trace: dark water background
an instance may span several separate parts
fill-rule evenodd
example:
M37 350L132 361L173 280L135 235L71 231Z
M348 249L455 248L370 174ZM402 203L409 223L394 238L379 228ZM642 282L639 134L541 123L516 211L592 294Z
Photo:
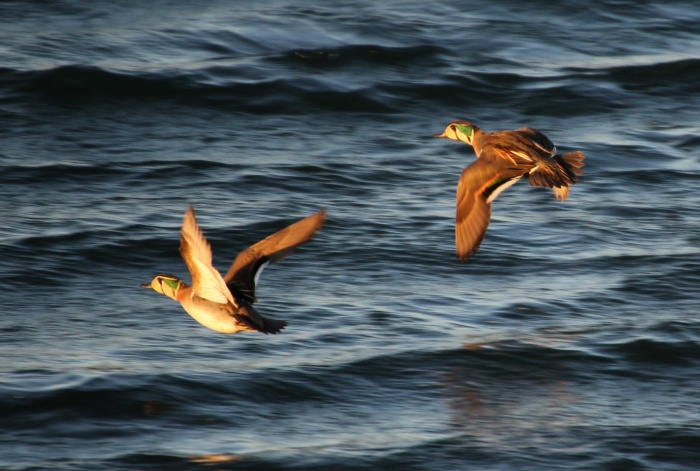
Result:
M700 3L687 1L375 2L358 0L331 2L250 2L33 1L0 2L0 282L0 469L229 470L692 470L700 468L700 197ZM328 223L314 240L263 275L259 311L291 322L282 335L221 335L199 326L171 300L137 287L161 271L189 277L177 249L181 217L190 202L213 248L215 265L224 272L239 249L322 207L329 211ZM475 158L467 146L430 137L455 118L469 119L488 131L529 125L546 133L562 151L583 150L587 157L584 177L562 205L548 191L520 182L495 201L491 227L477 257L467 265L455 261L453 241L454 192L461 169Z

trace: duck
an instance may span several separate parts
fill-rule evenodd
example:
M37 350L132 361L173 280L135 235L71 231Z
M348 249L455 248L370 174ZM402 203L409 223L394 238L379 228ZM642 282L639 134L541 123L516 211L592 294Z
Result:
M325 222L326 212L322 210L296 222L241 251L234 260L224 277L213 267L211 246L198 225L193 207L189 206L185 213L182 224L180 238L180 252L191 276L191 285L171 274L159 274L149 283L140 284L142 288L151 289L179 302L186 312L203 326L220 333L232 334L244 331L276 334L288 325L286 321L262 316L253 306L256 301L256 286L264 268L283 259L297 247L310 239Z
M512 130L484 132L477 126L468 121L456 120L449 123L442 133L436 133L434 137L460 141L472 147L478 158L463 170L457 188L457 194L455 234L457 259L467 261L475 255L486 233L491 218L491 203L504 190L514 184L524 176L528 178L530 185L552 188L556 200L566 201L570 186L579 180L585 157L581 150L559 155L553 143L542 133L528 127Z

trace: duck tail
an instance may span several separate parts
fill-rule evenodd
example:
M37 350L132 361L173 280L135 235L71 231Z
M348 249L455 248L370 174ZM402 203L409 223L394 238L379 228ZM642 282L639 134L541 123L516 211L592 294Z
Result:
M553 187L554 195L557 200L564 201L567 199L569 192L569 185L576 183L578 180L578 176L582 174L581 166L583 167L585 157L582 152L577 151L561 155L557 155L553 158L560 166L565 174L568 181L566 185L556 186Z
M572 152L561 155L556 155L553 159L559 163L566 173L568 178L570 179L570 183L572 184L578 181L578 176L582 174L581 166L583 168L585 157L581 151L575 151L577 152Z
M578 176L582 174L581 167L583 167L585 156L579 151L559 155L555 155L549 163L529 173L528 178L532 186L539 186L552 188L556 199L563 201L567 199L569 192L569 186L578 181Z
M569 187L567 186L563 186L561 187L553 187L553 190L556 200L564 201L567 199L569 191Z
M286 321L274 319L268 317L264 317L258 314L256 310L253 316L245 314L233 314L233 317L239 322L247 327L249 331L255 331L267 334L276 334L286 327L288 323Z
M272 319L268 317L262 317L263 321L263 328L259 331L268 334L275 334L279 332L283 329L288 325L287 321L282 320Z

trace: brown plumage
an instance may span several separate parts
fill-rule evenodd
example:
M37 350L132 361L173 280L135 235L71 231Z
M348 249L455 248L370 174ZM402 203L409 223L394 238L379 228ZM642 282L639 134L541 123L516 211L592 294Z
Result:
M570 186L577 182L585 156L579 151L560 155L556 154L556 149L552 142L540 132L524 127L514 131L501 131L484 133L477 126L465 121L454 121L448 124L443 133L433 135L437 137L458 140L472 146L478 158L463 171L457 189L457 201L455 235L458 259L465 260L471 258L479 248L487 229L491 214L491 202L505 189L518 181L522 176L527 176L531 185L552 188L556 199L564 201L568 196Z

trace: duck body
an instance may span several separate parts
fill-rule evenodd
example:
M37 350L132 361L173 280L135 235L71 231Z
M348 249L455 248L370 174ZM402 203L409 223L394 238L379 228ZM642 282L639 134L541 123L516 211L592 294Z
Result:
M524 127L514 131L482 132L478 126L466 121L452 121L442 133L433 136L461 141L471 146L478 159L463 170L458 184L455 234L458 259L465 260L471 258L479 248L487 229L491 214L491 202L504 190L525 176L531 185L552 188L556 199L564 201L568 196L570 186L577 182L585 156L580 152L574 152L558 155L552 142L543 134L530 128Z
M190 316L202 325L217 332L229 334L245 331L256 331L264 333L277 333L287 325L286 321L273 319L260 315L251 304L241 299L237 301L237 305L226 303L222 304L196 295L191 288L183 282L184 288L176 299Z
M143 283L140 287L152 289L179 302L185 311L200 324L214 331L230 334L245 331L254 331L274 335L286 326L288 322L261 316L254 307L256 285L262 271L268 264L280 261L300 245L312 237L325 221L325 212L321 211L297 222L247 248L238 254L226 275L222 276L212 265L211 249L196 221L194 210L190 207L185 214L181 231L180 251L192 278L192 286L175 276L167 274L159 274L149 283Z

